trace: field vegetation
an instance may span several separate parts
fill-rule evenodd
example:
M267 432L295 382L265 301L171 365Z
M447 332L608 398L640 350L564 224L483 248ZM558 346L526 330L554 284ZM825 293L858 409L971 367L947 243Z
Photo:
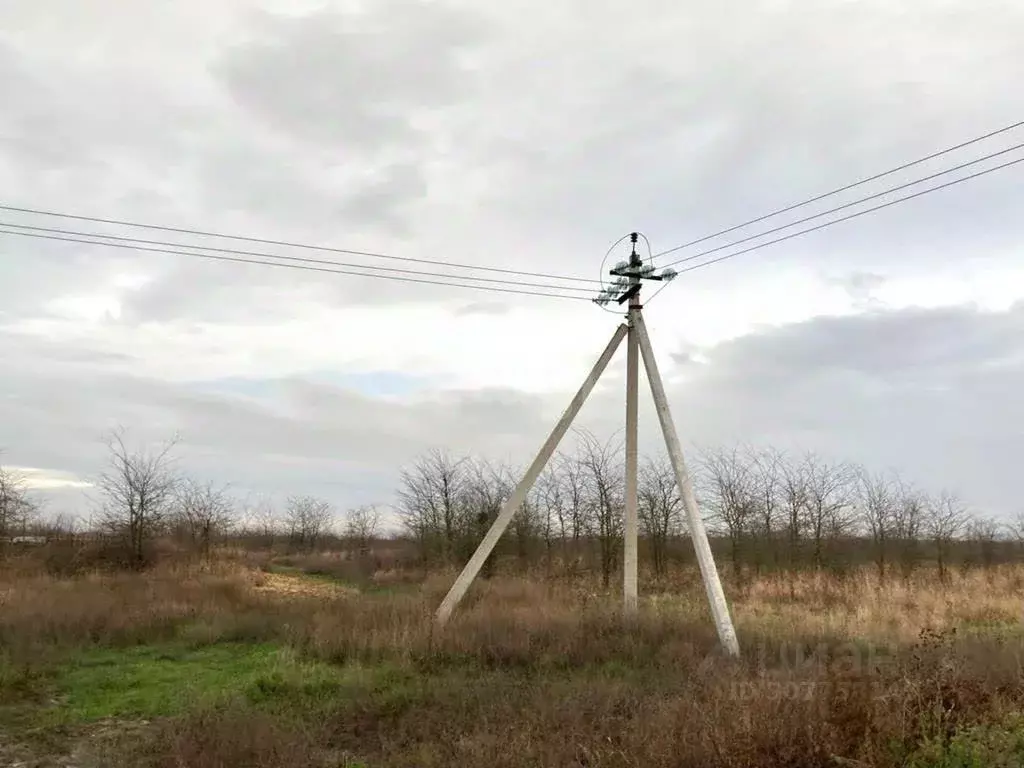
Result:
M450 625L438 631L431 615L515 480L510 470L435 452L406 470L398 496L402 531L385 536L379 511L369 506L338 515L321 499L296 495L277 511L264 504L244 508L227 490L176 476L167 446L146 453L113 439L104 506L87 526L32 517L30 499L12 472L3 473L4 548L0 557L0 766L322 767L559 766L852 766L957 768L1024 765L1024 565L1016 530L972 513L949 493L926 494L890 477L809 457L740 450L705 454L701 469L702 496L742 649L740 660L721 656L676 497L662 461L644 463L641 615L631 624L620 616L621 474L618 445L586 439L577 456L562 457L533 494Z

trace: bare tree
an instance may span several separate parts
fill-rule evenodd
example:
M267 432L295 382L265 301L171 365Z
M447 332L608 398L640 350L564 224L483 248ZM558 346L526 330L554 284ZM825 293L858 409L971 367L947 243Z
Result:
M544 526L542 508L538 495L535 491L528 494L514 516L512 522L512 528L515 538L516 554L519 561L520 568L525 571L536 554L538 542L542 538Z
M145 565L147 545L162 524L173 503L178 480L172 469L172 451L178 439L172 438L153 450L143 448L131 449L127 446L123 429L118 428L107 434L105 441L108 452L109 469L98 476L96 484L102 498L99 516L102 525L112 534L121 538L127 547L129 563L136 568Z
M261 499L254 505L249 507L246 516L246 525L250 534L257 538L264 548L269 550L273 549L274 544L282 529L282 522L272 503L266 499Z
M805 511L810 502L810 490L806 464L791 464L787 462L782 467L782 496L788 546L787 558L789 570L794 571L800 558L806 516Z
M622 464L622 444L618 439L612 438L602 443L589 432L580 431L580 463L586 483L589 515L598 542L603 585L607 588L610 584L612 574L617 568L620 549L622 545L624 502L624 468Z
M364 505L348 511L345 527L345 535L361 557L369 554L371 545L378 532L380 520L380 513L375 505Z
M571 570L575 571L581 555L581 542L587 533L588 523L587 494L587 479L584 467L579 456L559 454L557 460L556 471L560 486L563 503L558 509L560 529L562 533L563 543L569 550L568 561L571 565Z
M665 575L667 564L667 548L670 537L679 531L681 501L673 468L666 456L658 459L647 458L641 466L639 474L638 501L638 514L641 531L650 543L655 574L659 577Z
M22 474L8 468L0 467L0 559L4 556L8 539L16 535L24 535L29 525L36 515L37 507L28 494L26 479Z
M804 510L805 526L812 543L812 561L815 568L822 568L824 564L825 546L830 539L838 538L848 533L853 523L853 503L850 491L853 470L846 464L832 464L812 454L807 454L803 462L806 494Z
M464 494L467 477L465 459L456 460L443 451L435 450L418 460L413 467L402 471L398 511L405 527L418 542L425 562L430 560L435 553L439 553L442 560L448 563L453 562L460 539L464 538L468 524Z
M48 541L66 541L73 540L79 531L79 520L73 515L63 512L55 515L44 522L37 523L36 530Z
M860 467L857 471L859 501L863 521L872 539L875 552L875 560L880 579L885 577L889 556L891 540L894 532L898 499L893 478L880 474L872 474Z
M898 541L902 566L905 576L909 576L917 565L919 558L920 542L924 534L928 511L928 500L925 494L911 485L899 482L897 488L898 499L896 505L894 524L894 538Z
M743 542L756 520L757 500L754 479L750 466L738 449L703 451L701 462L707 488L708 506L715 518L723 527L730 544L730 556L735 576L739 579L742 575L741 555Z
M1024 554L1024 512L1019 512L1016 516L1008 525L1009 533L1016 542L1021 553Z
M235 519L234 506L225 489L216 487L211 483L202 483L190 478L182 480L178 485L175 500L177 522L188 538L193 548L205 557L209 555L214 540L227 534Z
M967 524L969 517L966 509L957 496L944 490L939 496L927 503L924 528L935 547L936 561L940 580L946 580L948 563L953 542Z
M760 532L764 536L766 549L773 564L777 564L778 556L777 540L778 531L782 526L780 519L784 506L785 469L786 457L782 452L771 448L761 450L748 449L749 460L752 466L754 489Z
M461 464L462 474L458 487L459 497L454 500L459 516L460 545L457 550L461 562L468 561L499 513L511 490L511 481L505 468L496 467L486 460L466 460ZM493 574L495 559L499 550L495 549L486 560L482 569L482 578L490 578ZM512 525L520 525L518 512Z
M545 567L550 570L554 560L554 546L556 535L564 545L566 537L566 513L564 488L555 466L549 463L537 482L535 490L535 504L538 510L538 520L545 547Z
M512 493L516 484L516 477L519 473L506 465L482 461L474 462L475 472L473 487L478 489L477 496L491 506L487 517L488 527ZM535 485L528 494L512 519L510 528L514 538L516 554L522 567L526 567L534 551L534 546L541 530L541 502L539 498L539 490ZM488 490L480 494L483 488ZM474 549L478 542L474 540Z
M310 496L293 496L288 499L285 514L285 520L288 527L289 538L293 545L309 551L313 550L322 537L329 532L333 517L333 510L327 501Z
M1000 524L990 517L980 517L970 521L967 525L967 536L972 544L978 562L986 569L990 568L994 565L996 544L1000 534Z

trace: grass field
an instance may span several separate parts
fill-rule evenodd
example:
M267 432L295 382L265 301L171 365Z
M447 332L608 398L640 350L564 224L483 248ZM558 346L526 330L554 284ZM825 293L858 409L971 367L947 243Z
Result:
M698 575L684 569L645 591L640 621L625 628L618 614L618 595L602 593L589 579L563 580L502 576L476 586L454 623L441 634L432 630L430 616L453 576L441 573L419 580L391 572L352 582L332 576L331 569L299 559L256 567L239 555L200 565L165 565L144 573L53 578L27 562L10 564L0 574L0 766L368 766L797 766L1024 766L1024 568L1010 567L956 574L943 586L929 572L879 585L871 571L840 578L809 574L764 576L729 591L744 654L739 662L720 658Z

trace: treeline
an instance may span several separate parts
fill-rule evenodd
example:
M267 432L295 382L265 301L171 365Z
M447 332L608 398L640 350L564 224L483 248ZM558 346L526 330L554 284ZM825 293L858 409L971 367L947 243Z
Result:
M930 565L943 578L951 567L987 566L1024 556L1024 514L1004 524L972 511L951 492L929 493L906 482L894 473L877 473L851 463L831 461L814 454L790 455L778 450L744 447L704 451L690 460L699 501L721 569L737 579L765 570L840 569L871 564L882 577ZM366 557L380 542L384 520L379 506L368 505L339 513L327 501L308 495L290 496L280 508L235 497L228 487L198 481L176 471L173 439L155 450L130 449L120 429L106 436L107 468L94 481L97 504L89 520L74 522L66 516L42 516L22 478L0 467L0 557L17 541L52 539L100 540L117 546L118 558L129 566L146 565L156 540L167 540L203 556L220 544L289 552L339 548ZM569 573L596 570L607 585L621 566L624 502L623 445L618 438L603 441L588 433L580 433L575 452L556 455L526 499L485 569L487 576L499 560L524 569L539 567ZM521 476L518 467L433 450L402 470L393 508L400 531L390 533L389 550L403 549L403 561L425 568L461 566L471 555ZM665 457L644 457L640 463L638 496L642 567L663 576L671 564L693 562L683 509L671 466Z
M229 487L200 481L177 470L174 439L154 449L129 447L123 430L114 430L105 437L107 468L94 479L95 506L86 520L64 514L48 515L31 495L26 477L0 466L0 559L18 547L49 543L71 545L60 550L66 556L90 547L90 563L137 568L150 564L157 555L158 544L169 544L201 556L209 555L214 547L230 543L292 551L312 551L325 546L337 547L342 543L357 554L366 554L378 533L380 514L372 505L347 511L342 522L329 502L311 495L291 495L279 510L267 503L252 504L234 495Z
M1009 524L973 512L951 492L929 493L906 482L894 473L875 473L852 463L830 461L812 453L796 456L772 449L734 448L705 451L691 463L700 506L711 532L721 568L730 568L735 576L772 569L839 569L872 563L882 578L894 570L907 574L923 564L933 564L942 579L951 566L989 566L1024 554L1024 514ZM515 556L525 564L540 561L573 569L597 567L606 585L620 565L623 532L624 488L623 449L619 440L602 441L582 433L576 453L556 455L518 513L495 556ZM402 472L398 509L405 529L425 563L460 563L468 559L519 478L519 472L503 465L435 450ZM670 561L692 561L681 500L668 458L648 457L640 460L638 510L642 552L655 575L663 575Z

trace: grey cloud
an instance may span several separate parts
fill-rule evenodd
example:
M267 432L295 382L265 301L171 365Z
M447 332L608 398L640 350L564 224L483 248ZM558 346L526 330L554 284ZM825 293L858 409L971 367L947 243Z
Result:
M811 11L780 12L771 4L695 3L686 14L665 17L663 29L623 27L619 48L632 44L645 50L644 59L604 55L605 39L573 39L574 54L546 83L539 71L547 57L534 48L521 61L531 88L501 93L517 135L506 129L497 141L466 142L493 165L503 165L509 178L489 191L492 199L537 226L556 231L566 219L600 222L609 241L622 231L639 227L666 248L882 170L1013 121L1020 108L1006 105L1006 93L1017 93L1011 74L1024 66L1024 54L1016 42L1024 32L1024 11L1014 3L993 0L974 6L968 19L937 7L911 19L887 8L824 2ZM1020 238L1014 212L1023 201L1018 169L1007 171L879 213L776 247L773 252L825 259L820 247L830 245L829 259L860 259L874 268L897 248L903 262L963 258L962 250L1006 246ZM939 160L801 212L808 214L851 199L944 167ZM1013 144L1011 136L964 152L946 166ZM539 44L551 57L560 42L553 34ZM568 98L557 97L571 82L579 88ZM531 131L521 129L527 118L536 124ZM958 51L956 67L950 65L952 49Z
M335 238L340 224L349 233L355 228L360 234L385 232L394 237L408 234L410 207L425 196L427 183L420 158L402 160L380 159L371 147L353 147L343 160L336 153L301 142L265 143L255 139L235 145L218 140L192 159L191 172L204 202L214 210L243 211L254 217L272 216L285 221L304 234L293 238L305 241ZM265 230L267 225L260 220L257 230Z
M87 344L69 344L22 333L14 332L0 324L0 359L12 361L12 369L7 375L31 373L42 371L47 374L55 372L81 370L91 370L95 367L116 363L120 364L131 363L135 358L129 354L97 349Z
M800 451L809 449L876 468L894 468L925 489L955 488L970 502L1002 515L1017 508L1016 468L1024 451L1024 439L1018 427L1024 419L1019 393L1024 386L1024 304L1005 312L982 312L969 308L879 312L861 316L820 318L743 337L703 351L706 362L665 366L673 411L687 444L708 445L742 441ZM387 401L318 381L296 377L271 383L257 394L242 396L114 373L87 359L41 365L28 358L0 381L0 418L11 463L91 474L102 457L97 437L107 427L123 422L141 439L158 439L177 431L183 435L183 459L192 469L247 491L276 494L301 485L304 491L325 494L341 506L372 495L389 500L400 466L431 446L523 462L530 460L572 394L533 396L510 390L440 391ZM622 366L609 372L576 425L607 436L622 426ZM663 449L646 387L641 402L641 448L649 453Z
M776 4L694 3L678 14L659 2L626 11L579 1L537 10L512 2L459 10L435 4L373 3L363 14L327 12L222 25L241 44L225 53L220 36L196 53L177 30L159 65L112 54L79 57L74 39L18 31L18 12L0 11L0 71L5 101L0 116L0 179L21 198L51 208L432 258L445 258L592 276L607 244L621 233L641 228L660 246L673 245L1011 122L1024 104L1016 75L1023 67L1024 12L1018 3L991 0L906 14L896 6L826 2L812 10L774 11ZM968 308L883 312L824 319L756 333L702 352L680 346L670 366L674 410L686 439L707 443L740 438L826 450L871 464L900 466L926 486L956 485L971 499L1003 510L1016 503L1015 478L1020 455L1021 309L988 314ZM294 380L265 402L131 377L129 363L61 344L0 338L0 438L27 464L91 471L98 457L97 433L118 420L156 436L180 427L197 464L216 476L258 486L384 493L400 458L432 445L529 457L569 397L532 398L515 392L453 393L392 404ZM4 238L0 243L0 307L5 321L42 317L52 297L96 292L120 272L153 270L156 281L127 295L121 322L228 322L287 317L298 303L426 301L460 294L443 288L136 255ZM776 247L815 275L840 274L851 297L865 299L894 259L911 274L999 252L1017 253L1024 191L1018 171L1008 171ZM601 431L621 427L621 383L617 367L587 407L583 423ZM698 274L704 286L755 279L776 257L767 251ZM139 39L155 18L118 8L117 35ZM504 305L467 291L459 313L498 312ZM645 396L644 446L658 449L655 423ZM210 20L198 4L177 19L181 30Z
M340 207L340 214L346 220L386 228L394 234L411 234L407 217L412 203L427 196L427 180L421 166L415 163L399 163L388 166L368 180L357 192L346 199Z
M1014 467L1024 453L1024 437L1017 426L1024 417L1024 409L1017 394L1024 385L1024 304L1005 312L981 312L969 307L881 312L841 318L819 318L731 341L707 351L708 363L689 370L673 396L690 437L698 443L744 440L801 449L812 448L878 468L895 467L926 488L952 487L961 491L970 501L1004 514L1018 507Z
M5 107L0 113L0 132L7 147L3 157L10 162L22 162L28 157L48 165L66 165L80 162L82 155L57 131L44 129L51 121L44 108L40 108L40 103L53 98L47 84L31 72L19 59L15 50L0 37L0 82L4 83L4 95Z
M298 18L265 16L253 31L256 38L226 54L215 68L236 101L256 115L290 134L330 145L341 161L357 146L358 151L368 147L383 148L395 144L420 144L419 130L412 119L414 110L448 105L466 96L470 75L458 64L459 48L479 41L483 28L474 15L432 3L402 1L373 4L372 10L347 14L324 12Z
M275 249L279 253L290 256L343 260L356 266L322 265L326 272L307 271L253 264L249 265L186 260L166 265L157 279L138 289L124 292L120 322L132 324L149 320L184 322L244 322L256 319L286 319L294 316L296 307L307 305L335 305L342 303L351 306L394 304L410 300L451 299L453 291L444 276L381 272L366 268L406 269L430 272L431 266L341 255L320 254L299 250ZM423 279L429 283L409 282Z
M184 100L168 89L156 88L131 69L112 69L101 59L93 66L64 62L43 56L30 45L17 46L0 36L0 76L5 84L5 108L0 116L0 126L7 144L3 156L18 168L31 173L47 172L56 182L64 172L109 174L115 166L161 159L165 169L173 168L173 159L188 135L210 125L210 115L198 104Z
M826 278L826 282L836 285L846 291L858 308L880 307L880 303L874 296L874 291L886 283L886 276L877 273L862 271L855 271L846 275L839 277Z
M460 306L454 313L459 316L478 315L502 315L506 314L510 311L510 307L507 303L481 301L479 302L473 302Z
M257 265L239 265L232 263L202 262L196 264L174 264L153 281L135 290L126 292L122 301L120 322L131 325L146 321L199 323L206 322L228 322L244 318L285 319L294 316L294 307L304 302L321 302L330 298L329 285L323 280L293 278L286 269Z
M2 312L13 319L29 313L44 314L43 305L51 299L74 292L82 286L83 276L95 278L105 272L106 268L117 262L94 260L89 253L80 252L69 254L61 245L25 240L11 236L0 236L0 300L4 306Z
M114 372L91 362L66 360L54 365L38 365L25 358L26 365L7 374L0 384L0 442L11 451L5 459L20 465L54 467L88 477L98 471L104 457L99 439L106 429L122 424L130 429L134 440L157 441L180 433L182 461L187 469L235 486L239 492L283 494L297 490L323 494L339 505L389 499L400 466L428 448L442 444L468 453L482 446L500 453L522 454L524 431L528 440L543 426L538 400L513 392L450 392L434 397L384 401L348 390L295 377L271 384L266 397L236 396Z
M846 317L828 317L784 327L760 336L751 336L715 350L711 363L727 371L738 365L759 377L785 377L805 371L849 372L887 382L901 381L911 377L922 380L932 376L958 375L970 366L1001 361L1006 356L1019 354L1024 322L1024 303L1007 312L980 312L965 306L930 310L910 309L897 312L878 312Z
M275 136L264 121L240 112L203 78L203 50L195 65L164 72L125 66L118 58L57 56L29 36L0 33L0 73L5 83L5 108L0 115L0 175L20 196L11 202L61 210L310 241L337 242L340 231L349 246L358 238L394 237L408 233L412 206L426 194L420 129L405 133L412 143L380 155L375 128L364 145L314 146L299 136ZM241 318L258 312L226 288L252 282L258 292L294 286L298 298L314 293L328 300L391 300L408 294L388 285L370 294L363 285L341 285L349 279L317 278L328 285L313 287L310 275L257 268L213 270L209 263L190 264L186 258L112 251L74 244L42 242L6 236L2 246L13 258L0 264L0 292L5 312L40 311L45 299L94 284L97 264L115 269L126 262L155 263L161 281L130 297L126 320L181 318L198 307L217 317ZM422 47L437 30L443 47L470 35L473 17L416 6L406 10L406 36ZM393 99L436 107L429 82L403 91L397 69L402 51L417 53L405 38L387 58L396 82L387 95L400 123L410 118ZM355 17L331 17L343 23L342 36L355 34L345 49L354 79L382 53L366 40L377 37L348 27ZM438 95L449 100L462 75L450 56L436 56L436 72L414 58L405 63L440 87ZM275 40L278 21L286 29L277 54L293 43L304 47L301 30L329 29L329 21L318 17L304 21L268 18L265 28ZM4 213L5 220L45 226L69 226L65 221ZM363 88L348 100L373 112L376 94ZM237 74L259 66L260 58L236 54L227 58L238 65ZM30 7L13 7L4 26L13 31ZM101 231L102 227L78 223L72 228ZM119 19L129 29L131 16Z

